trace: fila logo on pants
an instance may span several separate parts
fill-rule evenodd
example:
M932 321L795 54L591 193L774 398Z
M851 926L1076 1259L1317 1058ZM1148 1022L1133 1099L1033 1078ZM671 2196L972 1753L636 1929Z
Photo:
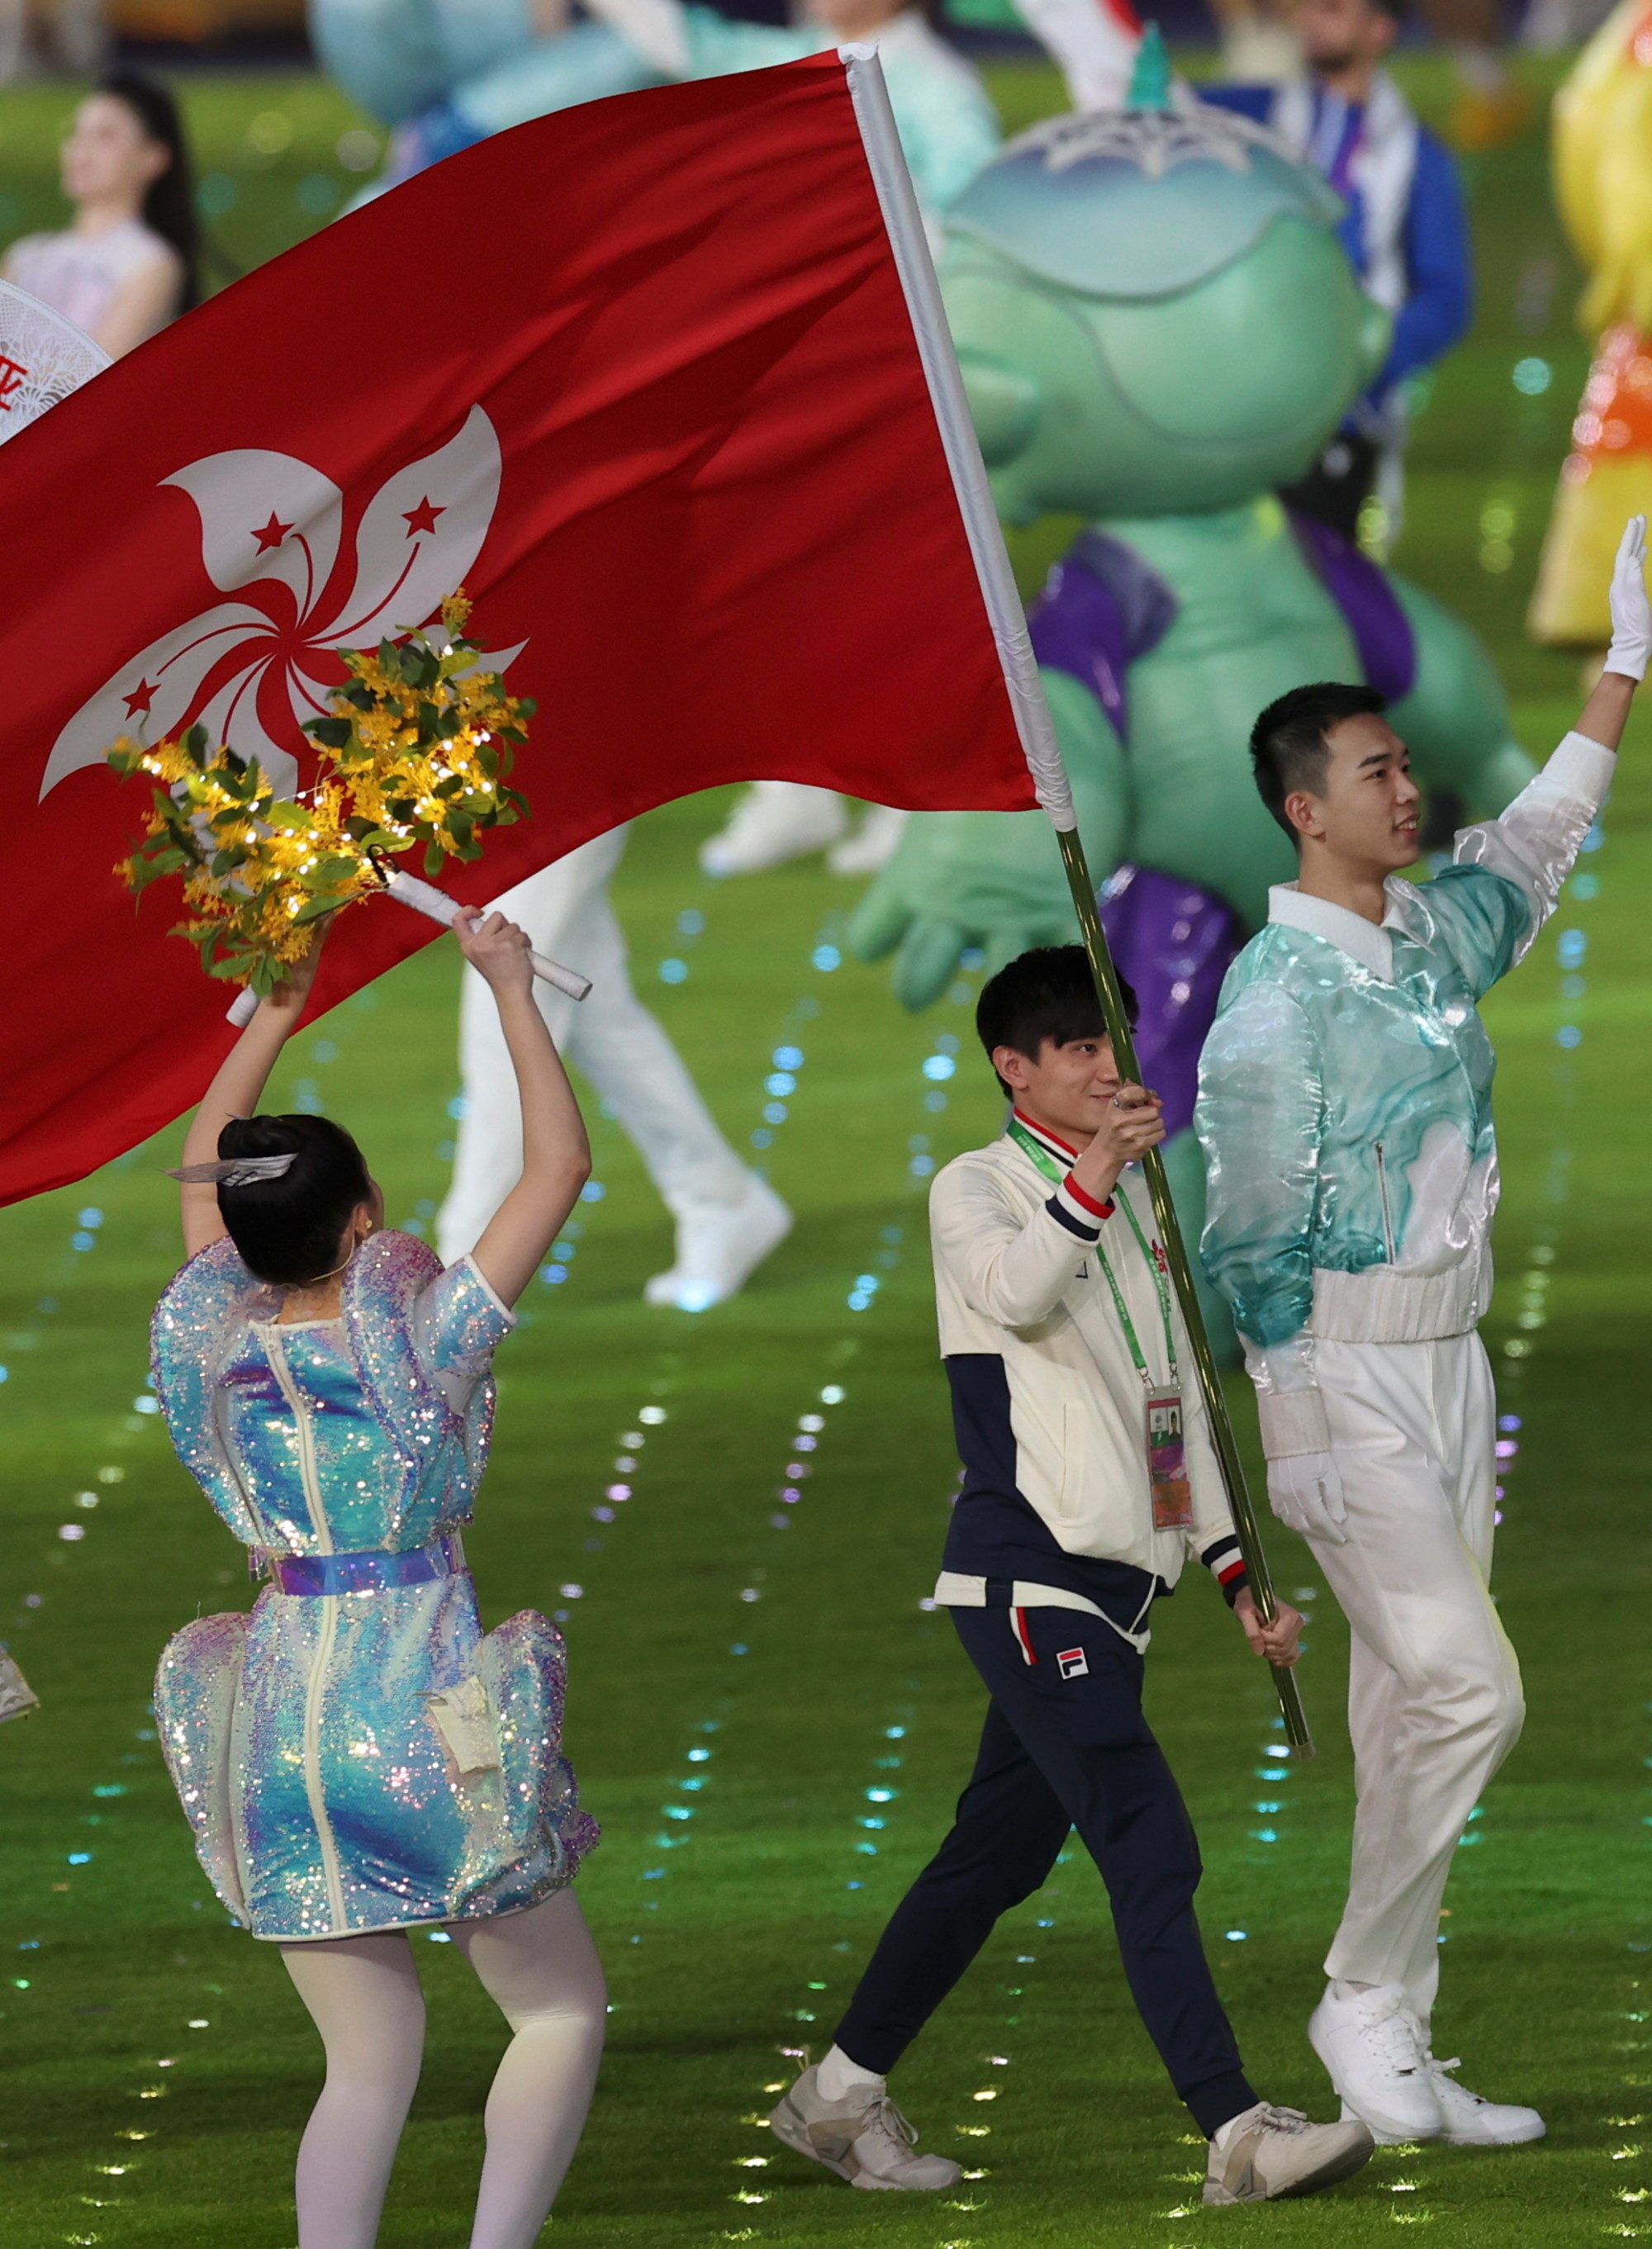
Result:
M1057 1661L1061 1675L1064 1680L1088 1675L1088 1664L1085 1651L1080 1647L1057 1653Z

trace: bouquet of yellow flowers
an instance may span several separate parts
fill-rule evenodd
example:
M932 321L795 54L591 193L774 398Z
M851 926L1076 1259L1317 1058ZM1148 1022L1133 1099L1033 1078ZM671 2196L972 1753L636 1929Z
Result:
M443 606L444 634L418 633L367 652L342 652L352 677L333 695L331 714L307 723L320 766L314 785L281 798L258 761L210 743L202 726L151 746L123 739L107 755L120 774L144 774L156 784L143 840L117 870L134 891L180 875L188 918L174 929L197 945L206 973L267 994L308 948L312 923L361 899L386 891L447 922L458 909L451 899L394 867L393 860L423 844L425 875L437 874L447 859L478 860L485 831L517 822L529 808L507 779L534 705L508 694L499 674L483 670L481 649L460 635L469 606L458 594Z

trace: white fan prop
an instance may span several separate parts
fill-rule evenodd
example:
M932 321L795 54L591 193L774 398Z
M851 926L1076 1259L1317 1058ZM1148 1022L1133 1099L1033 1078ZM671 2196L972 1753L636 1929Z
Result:
M112 364L110 358L89 336L48 306L9 282L0 281L0 444Z

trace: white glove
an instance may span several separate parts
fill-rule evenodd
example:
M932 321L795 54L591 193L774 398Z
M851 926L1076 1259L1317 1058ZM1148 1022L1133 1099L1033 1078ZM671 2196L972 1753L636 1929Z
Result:
M1335 1544L1346 1544L1346 1503L1340 1475L1333 1456L1326 1452L1288 1455L1267 1461L1267 1487L1272 1511L1286 1525L1306 1538L1322 1537Z
M1609 591L1612 636L1603 667L1605 671L1642 680L1652 658L1652 604L1649 603L1644 575L1647 519L1643 514L1629 519L1617 552Z

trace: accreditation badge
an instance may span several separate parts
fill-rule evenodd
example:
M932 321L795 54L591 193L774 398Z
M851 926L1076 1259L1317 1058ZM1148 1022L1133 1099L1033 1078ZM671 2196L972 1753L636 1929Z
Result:
M1185 1455L1182 1397L1174 1386L1155 1386L1148 1391L1146 1402L1147 1450L1153 1528L1159 1531L1182 1530L1194 1527L1193 1504Z

